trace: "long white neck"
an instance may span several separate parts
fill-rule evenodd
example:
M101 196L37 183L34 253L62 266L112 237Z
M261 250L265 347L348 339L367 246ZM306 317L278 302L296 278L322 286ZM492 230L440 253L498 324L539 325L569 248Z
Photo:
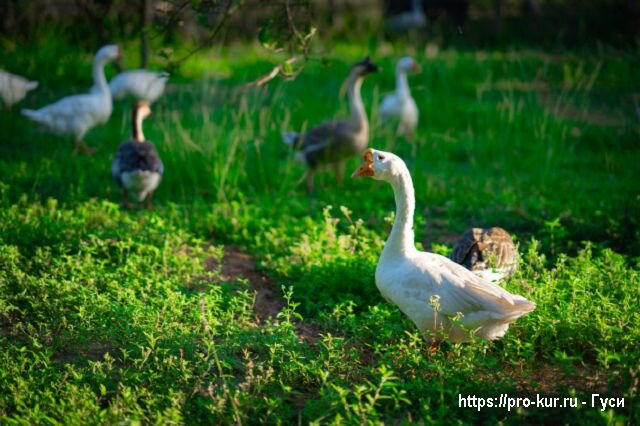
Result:
M92 72L94 83L94 87L98 88L101 94L110 96L110 92L109 90L104 72L105 60L101 57L96 57L93 62Z
M396 204L396 215L392 230L382 252L382 256L391 256L410 253L416 250L414 240L413 222L415 207L415 197L413 183L409 172L406 168L402 170L389 181L393 188Z
M356 76L352 75L349 80L348 85L348 93L351 121L359 130L364 127L368 127L368 122L361 96L361 88L363 81L363 76Z
M396 92L398 96L403 98L410 97L410 91L408 83L407 75L405 71L397 67L396 72Z

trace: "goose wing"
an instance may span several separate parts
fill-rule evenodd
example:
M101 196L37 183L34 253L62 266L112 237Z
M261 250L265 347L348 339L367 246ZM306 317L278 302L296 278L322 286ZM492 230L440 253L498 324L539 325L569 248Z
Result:
M390 116L398 114L398 104L397 97L394 93L389 95L385 96L379 107L379 114L383 117Z
M518 261L518 255L516 247L511 237L504 229L497 227L493 227L488 229L476 228L468 229L460 238L456 243L450 257L455 262L460 264L473 271L486 269L491 267L500 268L515 268Z
M484 230L479 243L479 247L483 254L483 259L492 265L497 268L505 268L515 267L518 262L518 254L517 249L510 234L500 227L494 227Z
M302 142L299 149L304 156L307 163L313 167L321 163L332 162L338 161L347 156L353 155L353 149L352 145L354 137L354 130L348 121L336 120L323 123L311 129L302 136Z
M520 296L511 293L494 283L484 280L465 268L442 256L429 253L421 253L421 258L425 261L420 263L418 276L413 278L420 280L425 288L429 289L431 294L440 296L440 310L447 315L454 316L459 312L466 315L475 312L486 311L495 313L497 317L517 317L535 309L535 304Z
M69 133L80 131L93 125L103 120L103 114L99 114L102 110L101 97L95 94L84 94L82 95L76 95L63 98L52 104L43 107L35 111L26 109L22 111L25 116L58 132Z
M475 235L475 230L480 228L471 228L464 232L460 238L456 242L450 255L450 259L468 269L472 269L478 260L479 255L478 240Z
M131 140L125 142L120 145L112 164L112 175L117 182L120 175L125 172L144 171L156 172L162 174L164 170L164 166L153 143L146 141L142 142Z

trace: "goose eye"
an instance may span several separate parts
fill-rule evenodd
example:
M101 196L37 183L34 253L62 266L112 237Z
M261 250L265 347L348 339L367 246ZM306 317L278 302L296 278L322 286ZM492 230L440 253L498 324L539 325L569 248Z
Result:
M378 154L378 160L381 161L385 159L386 158L382 155Z

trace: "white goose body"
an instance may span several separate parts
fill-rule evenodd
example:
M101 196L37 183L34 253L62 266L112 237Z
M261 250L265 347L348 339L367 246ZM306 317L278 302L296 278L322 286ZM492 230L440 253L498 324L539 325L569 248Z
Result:
M419 111L415 101L411 95L407 77L407 73L411 71L419 71L419 67L412 57L403 57L399 61L396 67L396 89L394 93L389 95L384 98L379 107L379 112L382 122L386 124L397 124L397 133L407 136L411 136L417 127L419 118Z
M154 72L143 69L129 71L123 72L115 76L109 83L109 88L113 99L118 100L128 98L132 98L139 101L155 102L164 92L167 81L170 75L166 72Z
M63 98L56 102L36 110L23 109L21 113L31 120L41 125L51 132L63 136L72 136L76 142L76 148L82 148L86 152L90 152L83 141L85 134L94 127L107 122L112 112L112 99L104 73L104 67L106 63L117 59L120 54L118 46L114 45L108 45L100 49L93 60L93 72L94 86L91 93L71 96Z
M22 100L30 90L32 90L38 87L38 82L34 81L30 81L18 75L12 74L6 71L0 70L0 101L6 108L10 108L14 104Z
M389 182L393 187L397 208L395 221L390 235L385 245L376 269L376 285L385 299L399 307L414 323L428 341L448 340L452 342L470 341L473 335L491 340L501 338L507 331L510 322L535 309L535 304L521 296L510 293L499 286L485 280L447 258L436 254L418 251L414 246L413 218L415 203L413 186L409 172L401 159L393 154L370 149L364 155L365 163L353 176L369 176Z

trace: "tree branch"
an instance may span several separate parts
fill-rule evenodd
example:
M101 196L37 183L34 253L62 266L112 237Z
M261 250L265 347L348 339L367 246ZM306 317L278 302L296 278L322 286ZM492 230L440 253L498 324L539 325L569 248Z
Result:
M282 73L286 79L292 79L296 77L302 71L303 67L292 73L287 74L282 71L286 65L291 65L305 57L304 55L297 55L290 58L284 62L276 66L268 73L251 82L245 84L245 87L259 87L267 83Z

